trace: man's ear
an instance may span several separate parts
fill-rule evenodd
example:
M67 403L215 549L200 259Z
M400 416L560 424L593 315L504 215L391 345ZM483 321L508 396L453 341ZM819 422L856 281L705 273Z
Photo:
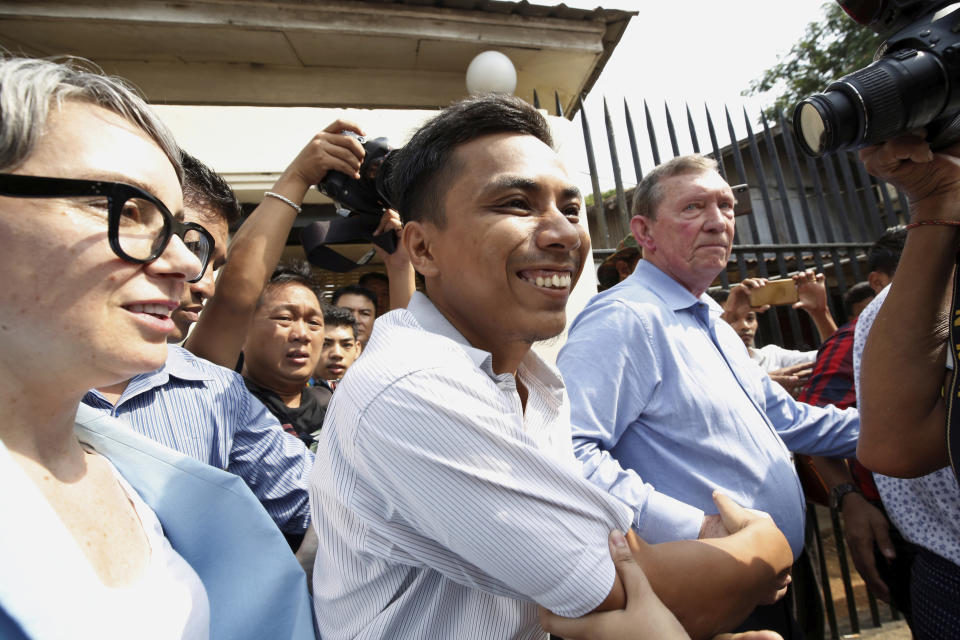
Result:
M433 224L416 221L409 221L404 226L402 241L414 269L427 278L436 276L439 272L432 253L433 242L435 242L436 228Z
M890 276L880 271L872 271L868 274L867 279L868 283L875 293L879 294L881 290L889 284L891 280Z
M651 226L651 221L646 217L637 215L632 217L630 221L630 226L631 232L637 242L639 247L646 250L655 250L655 243L653 238L650 234Z

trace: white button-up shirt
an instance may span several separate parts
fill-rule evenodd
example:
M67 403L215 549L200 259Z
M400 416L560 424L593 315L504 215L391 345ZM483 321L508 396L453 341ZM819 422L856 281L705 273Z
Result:
M629 508L583 479L571 445L568 400L558 373L530 351L516 373L529 393L524 412L512 374L494 374L489 353L472 347L422 294L415 294L408 308L380 317L362 357L348 371L329 405L309 491L320 544L313 576L314 607L321 635L326 640L342 638L547 638L538 625L535 602L565 616L580 616L602 603L613 585L614 571L605 542L610 528L627 529L634 515Z

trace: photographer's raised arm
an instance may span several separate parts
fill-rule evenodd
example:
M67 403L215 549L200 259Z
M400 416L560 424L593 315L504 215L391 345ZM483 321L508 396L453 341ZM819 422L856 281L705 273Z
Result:
M236 233L231 243L226 262L218 278L214 296L207 301L197 323L184 346L196 355L229 368L235 367L258 299L265 283L278 264L291 228L298 213L297 209L279 197L267 196L257 207ZM280 176L270 191L299 206L310 187L318 182L332 169L357 178L364 151L358 140L340 133L347 130L364 135L358 125L344 120L337 120L311 139Z
M900 187L908 196L912 222L930 223L910 229L890 290L870 331L863 354L859 404L861 427L857 456L869 469L890 476L912 477L927 474L948 464L945 431L945 406L941 391L945 382L950 292L958 242L958 227L943 223L960 223L960 146L932 154L927 144L916 136L905 136L860 152L869 172Z

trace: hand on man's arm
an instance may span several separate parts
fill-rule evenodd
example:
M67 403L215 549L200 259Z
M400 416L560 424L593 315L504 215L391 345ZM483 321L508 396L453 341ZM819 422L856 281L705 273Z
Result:
M930 473L948 464L945 431L945 406L941 393L945 380L950 290L960 232L956 226L929 224L910 229L890 291L870 331L863 354L860 389L861 430L857 456L866 467L889 476L912 477ZM908 197L912 222L960 221L960 145L933 154L926 142L916 136L903 136L859 153L868 171L900 188Z
M709 638L740 623L757 604L770 603L782 596L788 583L792 556L787 542L768 516L739 507L725 496L717 494L715 498L725 530L735 531L731 536L703 541L682 541L651 545L644 543L631 530L627 536L631 557L627 556L623 548L616 544L618 535L611 535L611 550L619 575L607 604L613 599L614 592L625 593L627 609L593 613L578 619L566 619L541 609L541 622L547 630L570 639L685 638L687 633L694 638ZM778 638L766 631L723 638L755 639ZM683 629L674 624L675 620L682 622Z
M266 196L233 237L227 256L227 261L219 275L214 296L207 301L197 323L184 346L194 354L231 369L235 367L255 308L263 287L278 264L297 213L296 209L277 198ZM358 125L345 120L337 120L311 139L279 177L271 190L299 206L310 187L325 177L328 171L338 171L357 178L364 151L357 139L341 134L345 129L363 135Z

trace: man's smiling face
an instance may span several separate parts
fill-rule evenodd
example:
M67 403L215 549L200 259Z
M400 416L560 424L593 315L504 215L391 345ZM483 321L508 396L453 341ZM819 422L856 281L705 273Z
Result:
M531 343L557 335L565 328L565 304L589 254L590 243L585 228L578 223L583 204L579 191L573 186L559 157L551 148L533 136L510 133L486 135L458 146L453 152L454 177L443 197L445 223L439 226L423 222L427 234L431 264L426 274L429 298L473 345L495 354L504 343Z

